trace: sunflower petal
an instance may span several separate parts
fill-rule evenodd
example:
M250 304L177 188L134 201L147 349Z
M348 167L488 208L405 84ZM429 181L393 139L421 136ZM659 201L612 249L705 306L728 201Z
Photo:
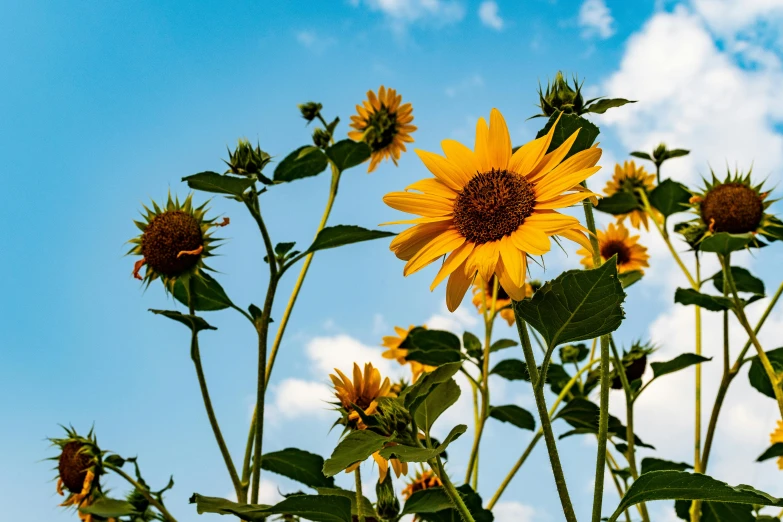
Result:
M446 259L431 285L430 290L432 291L446 278L457 269L463 266L464 262L473 250L475 246L475 243L465 241L465 243L453 251Z
M466 293L472 283L475 272L469 275L466 272L464 264L452 272L448 280L446 291L446 301L447 307L450 312L454 312L458 308Z
M444 183L438 179L434 178L425 178L414 183L406 187L406 191L411 190L416 190L426 194L434 195L440 197L448 199L456 199L457 193L451 189Z
M509 277L511 282L517 290L523 289L525 282L525 278L524 267L525 269L524 255L514 244L509 236L504 236L499 242L500 255L505 272Z
M393 192L384 196L383 201L389 206L397 210L422 216L432 217L443 216L451 214L453 210L453 205L451 201L443 198L427 194L422 194L402 192Z
M542 255L548 252L551 248L551 244L549 238L545 232L533 225L528 223L523 223L517 230L510 235L514 245L523 252L534 255Z
M464 145L454 140L446 139L441 142L441 145L447 158L454 165L460 168L465 179L470 180L481 171L481 164L473 151Z
M451 222L437 222L420 224L405 230L395 237L390 244L390 249L399 259L407 261L411 259L417 253L436 237L450 228Z
M431 263L441 256L456 249L465 243L466 239L460 232L455 229L450 229L445 231L436 237L409 260L405 267L403 273L405 277L412 274Z
M515 282L509 274L508 268L501 258L496 271L499 283L509 296L514 300L520 301L526 297L526 284L523 277L522 284L520 285ZM523 263L522 268L523 275L526 273L526 261L524 256L522 256Z
M594 193L587 191L589 192L579 192L568 194L559 195L545 201L541 201L537 202L535 207L536 213L540 210L549 210L568 207L580 202L594 195Z
M488 152L489 129L486 120L481 116L477 122L476 131L475 146L474 146L476 158L478 160L481 172L487 172L491 169Z
M490 123L488 141L488 156L490 163L490 167L500 170L506 170L511 156L511 144L509 132L505 121L499 110L493 108L490 114Z
M574 230L568 230L564 231L560 231L557 235L578 243L581 246L589 251L591 255L593 251L591 243L588 238L584 233Z
M416 153L430 172L450 188L459 192L470 179L465 177L461 169L453 164L448 159L436 154L418 149L414 149Z
M555 150L545 155L535 167L531 171L528 176L529 181L536 181L548 173L558 165L568 153L573 145L581 129L578 129Z

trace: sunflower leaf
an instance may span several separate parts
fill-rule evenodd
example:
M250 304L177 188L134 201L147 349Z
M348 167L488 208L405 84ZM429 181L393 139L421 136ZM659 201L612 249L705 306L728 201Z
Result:
M638 151L633 151L635 152L630 152L630 155L641 159L645 159L650 161L654 161L654 160L650 155L649 153Z
M432 366L440 366L444 364L453 363L462 360L461 346L459 338L450 332L438 330L429 330L422 328L416 328L409 333L404 346L408 351L405 359Z
M203 271L198 276L191 278L193 294L193 306L196 311L213 311L222 310L233 305L222 286L213 278ZM181 279L177 278L172 293L177 300L186 306L189 306L187 283Z
M495 352L504 349L517 346L519 342L509 339L501 339L496 341L492 344L490 348L490 352Z
M415 415L416 410L431 392L442 384L450 380L453 376L460 369L462 362L457 363L451 363L440 366L431 372L426 373L419 377L415 384L405 389L399 397L411 415Z
M415 415L415 419L419 427L423 429L426 433L430 432L432 426L439 416L457 401L461 393L460 388L453 378L435 388L425 399L416 410Z
M577 397L568 402L569 403L558 412L555 418L564 420L575 429L565 433L560 436L561 439L572 435L585 434L598 434L599 425L599 406L586 399ZM610 414L609 419L609 434L614 437L627 442L627 429L620 420ZM634 435L636 445L651 448L652 446L643 442L638 436Z
M748 504L739 504L715 502L702 502L700 522L781 522L776 518L764 518L764 516L757 518L753 515L753 506ZM683 520L690 521L691 519L690 512L692 500L675 500L675 511L678 517Z
M525 362L518 359L505 359L500 361L494 366L490 372L490 374L495 374L507 380L524 380L530 382L531 379L527 365Z
M620 191L610 196L601 198L598 203L594 208L599 211L614 215L620 215L629 213L640 208L639 202L632 192Z
M615 99L603 99L591 104L585 108L585 112L600 114L604 114L607 110L611 108L620 107L626 104L632 103L636 103L636 101L619 98Z
M370 158L371 154L371 148L364 142L357 142L350 139L346 139L338 142L326 149L325 153L340 172L358 165Z
M543 336L550 350L560 344L590 339L612 332L619 327L624 317L622 306L625 294L617 276L616 255L598 268L589 270L572 270L564 272L554 280L548 282L529 299L515 302L516 312Z
M341 496L347 498L351 501L351 509L352 515L357 515L356 500L357 494L353 491L347 490L336 487L318 487L315 488L319 495L332 496ZM363 496L362 509L363 514L368 517L376 515L375 509L371 501L365 496Z
M666 217L679 212L683 212L688 210L688 204L692 195L685 185L667 178L650 192L649 199L651 205Z
M773 386L757 355L752 360L748 374L749 382L756 390L770 398L775 398ZM776 374L783 374L783 348L778 348L765 352Z
M415 492L406 502L402 514L418 514L417 518L425 522L455 522L463 520L461 515L453 508L453 504L441 486ZM476 522L492 522L494 518L492 513L483 507L482 498L467 483L456 488L463 501Z
M414 492L405 503L404 508L400 515L430 513L434 513L453 508L452 502L450 498L442 487L432 487Z
M308 177L316 176L325 170L328 164L328 160L326 154L317 147L306 145L297 149L284 158L277 166L274 172L274 181L278 183L285 182L289 182Z
M559 121L553 135L552 141L547 152L553 151L569 138L573 133L580 129L579 134L564 159L566 159L575 154L591 147L599 133L599 128L589 121L574 114L563 114ZM558 119L560 112L556 110L549 119L545 127L537 133L536 139L546 135Z
M324 458L319 455L295 448L288 448L262 455L261 464L262 469L281 475L313 488L334 486L334 479L323 475Z
M449 444L458 438L468 430L466 425L460 424L453 428L441 444L434 448L427 448L398 445L390 446L386 447L380 451L380 456L385 459L396 458L402 462L425 462L436 457L445 451Z
M660 500L704 500L708 501L755 505L783 506L783 500L777 498L746 485L741 485L734 487L705 475L701 474L667 470L668 471L654 471L641 475L628 489L614 513L609 517L609 522L615 522L626 509L641 502Z
M475 358L480 359L483 354L481 341L472 333L467 331L463 333L463 345L468 355Z
M757 458L756 462L761 462L772 458L779 457L783 457L783 442L778 442L773 444L766 450Z
M251 178L233 176L216 173L217 172L206 171L182 178L182 180L188 184L189 188L206 192L232 195L241 198L242 194L256 182Z
M217 328L210 325L202 318L194 315L182 314L181 312L169 310L164 310L148 309L155 314L162 315L183 324L197 331L208 330L217 330Z
M763 281L751 274L747 269L741 267L733 266L731 268L732 278L737 288L738 292L746 292L759 295L764 295L765 291L765 287ZM720 292L724 292L724 284L723 271L721 270L711 278L716 289Z
M250 522L263 521L271 515L284 514L296 516L315 522L352 522L351 501L344 496L332 495L292 495L273 506L246 504L241 504L225 499L194 494L189 501L196 504L198 514L209 513L234 515Z
M679 355L673 359L663 362L652 362L650 365L654 375L654 378L658 378L664 375L678 371L693 365L713 360L711 357L706 357L692 353L685 353Z
M306 252L310 253L321 250L343 246L349 244L393 236L395 233L376 230L371 230L352 225L337 225L322 229L316 237L313 243Z
M384 447L386 443L391 441L391 437L386 437L368 430L358 430L350 433L337 444L330 458L326 460L323 466L323 474L327 477L331 477L349 467L352 463L364 461L374 453Z
M534 416L528 411L516 405L504 405L502 406L490 406L489 416L505 423L509 423L521 429L534 430L536 425Z
M706 252L712 252L724 255L730 254L732 252L745 249L754 239L753 235L749 233L743 234L732 234L725 232L719 232L705 237L699 245L700 250Z
M729 310L734 308L734 304L731 299L721 296L714 296L702 293L692 288L678 288L675 293L674 302L685 305L695 305L710 311L722 311Z
M80 513L93 515L105 518L113 518L138 514L133 505L127 501L103 497L96 500L90 504L79 508Z
M674 470L675 471L685 471L692 468L691 464L683 463L679 463L651 457L644 457L641 462L641 474L654 471Z

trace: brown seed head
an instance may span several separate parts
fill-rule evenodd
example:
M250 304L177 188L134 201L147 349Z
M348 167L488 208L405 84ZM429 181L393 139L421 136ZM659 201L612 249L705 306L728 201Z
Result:
M63 448L59 460L58 469L60 477L63 483L70 492L75 493L81 492L87 475L87 470L93 465L93 461L91 457L85 453L79 451L86 446L82 442L76 441L70 441Z
M764 209L762 199L756 191L742 183L725 183L717 186L706 193L701 204L701 218L714 232L743 233L755 231L758 227L763 216Z
M203 246L203 238L200 225L196 218L181 210L174 210L164 212L153 218L142 235L141 252L145 259L147 265L159 274L169 277L175 277L194 267L198 263L200 255L177 255L181 252L188 252L197 250Z
M607 260L611 258L612 256L617 255L617 265L621 266L629 262L631 258L630 250L626 244L622 241L609 241L604 243L600 247L600 253L602 258Z

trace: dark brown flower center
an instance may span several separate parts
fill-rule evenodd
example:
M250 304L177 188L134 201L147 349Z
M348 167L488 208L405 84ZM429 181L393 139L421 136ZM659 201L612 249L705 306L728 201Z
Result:
M533 187L524 177L502 170L494 170L478 174L467 183L456 199L454 206L454 223L457 229L467 240L480 244L498 240L514 232L533 212L536 202Z
M93 464L91 457L85 453L79 451L84 447L83 443L76 441L66 443L62 450L59 460L58 467L59 475L63 483L68 490L73 493L78 493L82 491L88 470Z
M380 109L370 114L367 123L367 128L370 129L365 136L365 141L374 153L391 145L398 132L397 116L395 112L390 112L386 106L382 104Z
M142 236L141 250L148 266L164 276L175 277L194 267L198 262L201 256L192 254L185 254L178 257L178 253L194 251L203 246L203 239L200 224L192 215L180 210L165 212L154 217L147 227Z
M759 194L750 187L740 183L728 183L717 186L705 194L701 207L701 215L703 222L715 232L744 233L755 231L758 227L763 216L763 203Z
M497 289L497 295L496 297L497 301L510 299L510 297L500 284L498 284ZM493 276L492 279L485 289L486 295L488 299L492 299L496 277L497 276Z
M606 241L600 245L600 253L602 258L606 260L610 259L612 256L617 255L617 265L621 266L629 262L631 258L630 248L622 241L618 240Z

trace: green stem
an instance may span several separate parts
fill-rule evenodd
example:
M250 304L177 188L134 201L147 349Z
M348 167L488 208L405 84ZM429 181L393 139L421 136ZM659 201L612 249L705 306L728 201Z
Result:
M614 459L609 451L607 451L607 456L606 465L609 470L616 488L618 492L619 498L623 499L624 495L624 491L622 487L616 474L611 471L615 470L619 470L620 468L618 463ZM630 512L627 508L624 512L626 522L631 522Z
M198 332L196 328L192 328L191 343L191 355L197 374L201 393L205 407L213 433L230 476L237 498L241 497L242 489L240 481L229 451L224 440L223 436L212 405L200 356L198 340ZM189 313L191 316L195 315L194 301L193 296L193 284L191 279L188 284L188 291Z
M365 522L365 517L363 513L363 501L364 499L362 489L361 477L360 470L360 465L354 472L355 477L356 497L356 506L357 516L358 522Z
M147 501L159 511L166 521L171 522L178 522L168 511L151 493L147 487L143 486L121 469L111 464L104 462L104 467L113 471L130 483L140 493L144 496Z
M457 511L459 512L464 522L476 522L467 507L445 471L439 455L434 459L429 460L428 463L433 470L438 476L442 484L445 491L449 497Z
M695 364L695 390L694 427L694 473L704 473L701 461L701 455L702 451L701 440L702 429L701 425L702 417L701 407L702 375L701 363ZM695 306L695 353L700 356L702 352L702 338L701 307ZM690 511L691 522L700 522L701 518L701 500L693 500ZM700 267L700 259L697 251L695 255L696 275L696 285L695 289L699 289L701 284Z
M241 482L242 488L242 494L239 498L240 502L245 503L247 502L247 492L249 489L250 484L251 458L255 437L255 432L257 420L256 415L257 412L254 409L246 444L246 448L243 461Z
M556 443L547 409L545 396L542 388L538 386L540 376L536 364L535 358L525 322L516 310L518 302L514 302L514 308L517 327L533 387L533 391L543 432L556 485L565 517L568 522L576 522L576 516L569 496L565 478L558 453ZM602 460L602 467L605 465Z

